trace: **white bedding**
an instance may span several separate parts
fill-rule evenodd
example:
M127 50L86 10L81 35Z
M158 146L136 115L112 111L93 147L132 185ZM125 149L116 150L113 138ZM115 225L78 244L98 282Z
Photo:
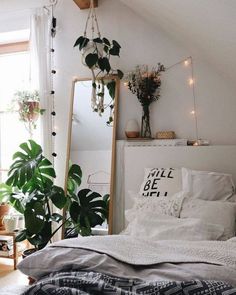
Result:
M134 265L150 265L162 263L190 263L199 262L220 265L236 269L236 238L226 241L165 241L153 242L123 235L115 235L103 237L94 237L78 238L60 241L53 244L21 261L18 267L22 272L35 278L39 278L46 273L60 270L67 265L71 265L75 263L78 248L93 250L100 253L104 253L122 262ZM64 252L70 248L70 257L64 257Z

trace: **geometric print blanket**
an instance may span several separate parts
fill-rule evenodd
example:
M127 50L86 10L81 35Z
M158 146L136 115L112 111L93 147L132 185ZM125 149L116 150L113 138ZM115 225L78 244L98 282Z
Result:
M165 281L150 281L146 282L139 279L133 279L116 277L96 272L74 271L68 271L56 272L44 277L34 285L29 288L23 295L83 295L92 294L96 295L101 294L114 295L112 294L127 295L143 294L154 295L229 295L233 294L236 295L236 288L222 281L204 281L196 280L183 282Z

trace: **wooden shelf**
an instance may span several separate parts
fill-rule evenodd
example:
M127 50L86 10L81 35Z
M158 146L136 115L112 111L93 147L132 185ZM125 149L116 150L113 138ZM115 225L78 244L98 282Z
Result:
M12 232L0 231L0 236L12 236L13 238L13 254L9 256L6 256L0 255L1 258L6 258L15 260L14 261L14 270L16 270L16 266L18 262L18 257L21 253L21 250L19 253L18 249L17 244L15 240L16 236L18 232Z
M90 8L90 0L73 0L79 7L81 9L86 9ZM98 7L98 0L94 0L94 7Z

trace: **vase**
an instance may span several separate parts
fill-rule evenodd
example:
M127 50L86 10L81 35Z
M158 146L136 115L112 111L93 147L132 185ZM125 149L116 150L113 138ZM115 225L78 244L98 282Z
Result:
M138 138L140 134L140 131L138 123L135 119L132 119L128 121L126 125L125 132L127 138Z
M150 124L150 120L149 105L144 105L142 106L143 108L142 118L141 127L141 137L144 138L151 138L151 131Z

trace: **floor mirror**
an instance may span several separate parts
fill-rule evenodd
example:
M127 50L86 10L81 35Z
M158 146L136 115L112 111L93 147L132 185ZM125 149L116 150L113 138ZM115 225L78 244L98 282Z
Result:
M89 189L94 192L98 193L102 196L109 195L109 215L106 221L102 224L92 229L92 234L112 234L113 206L115 171L115 148L117 117L117 110L119 90L119 78L107 76L103 81L104 99L104 108L102 113L97 112L94 108L92 99L93 87L93 82L89 79L74 78L72 84L72 89L69 121L68 140L66 174L67 175L71 164L78 164L82 170L82 181L79 190L84 189ZM112 94L107 86L111 81L114 85ZM65 191L67 187L67 176L65 178ZM65 232L65 227L63 230L63 239ZM66 216L66 211L63 215Z

